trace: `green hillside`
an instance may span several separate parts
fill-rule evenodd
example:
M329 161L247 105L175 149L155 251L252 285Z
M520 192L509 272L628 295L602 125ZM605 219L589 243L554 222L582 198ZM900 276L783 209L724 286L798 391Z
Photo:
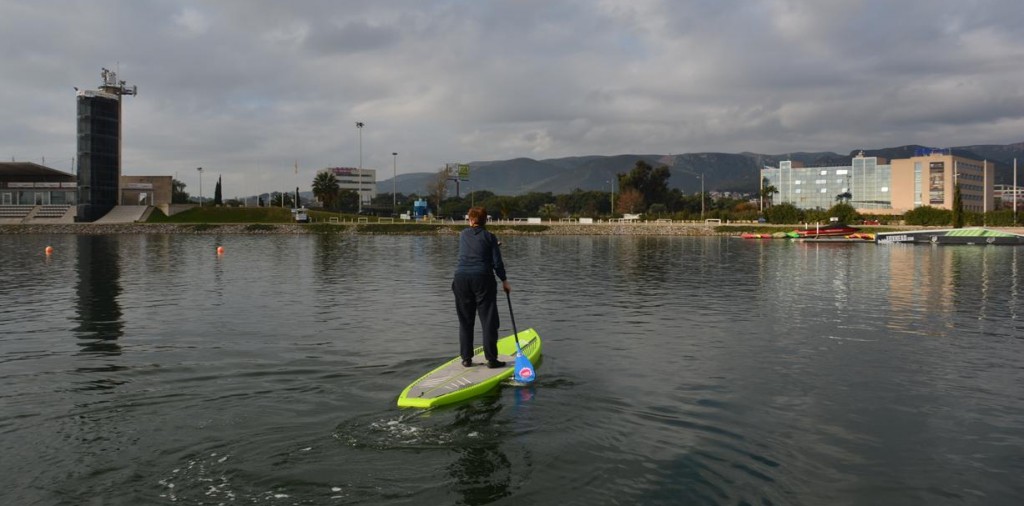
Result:
M532 192L550 192L554 194L567 194L576 189L603 191L611 191L610 180L618 173L628 173L639 159L653 166L669 165L671 173L669 188L678 188L685 194L700 192L702 173L706 191L730 191L754 193L758 190L760 169L765 165L777 166L781 160L795 160L810 166L826 166L849 165L851 157L859 153L859 149L847 154L827 152L798 152L773 155L746 152L737 154L707 152L670 155L646 154L628 154L608 156L582 156L540 160L521 158L507 160L470 162L471 180L461 185L461 191L487 190L499 195L520 195ZM1012 183L1012 165L1014 157L1024 160L1024 142L1006 145L975 145L950 148L958 155L996 162L995 183ZM402 174L395 182L400 193L425 195L427 186L437 177L435 173ZM913 156L919 144L877 149L863 149L865 155L892 159ZM391 189L391 179L378 182L379 189ZM448 191L453 196L455 188L452 184Z

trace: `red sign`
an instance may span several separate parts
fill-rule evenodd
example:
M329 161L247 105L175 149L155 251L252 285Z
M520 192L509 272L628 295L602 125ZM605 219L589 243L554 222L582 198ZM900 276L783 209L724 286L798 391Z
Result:
M353 176L358 174L358 168L342 167L335 167L329 169L332 173L338 176Z

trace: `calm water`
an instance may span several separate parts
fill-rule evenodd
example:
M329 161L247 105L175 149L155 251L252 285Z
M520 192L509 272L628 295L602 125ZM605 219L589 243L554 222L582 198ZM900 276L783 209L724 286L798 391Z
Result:
M536 328L545 340L537 384L528 388L505 386L485 398L427 412L395 408L396 396L409 382L457 352L457 329L449 286L456 250L455 237L193 236L0 236L0 504L728 504L1020 504L1024 489L1024 249L1009 247L826 245L724 238L504 237L517 326ZM502 334L512 328L503 304Z

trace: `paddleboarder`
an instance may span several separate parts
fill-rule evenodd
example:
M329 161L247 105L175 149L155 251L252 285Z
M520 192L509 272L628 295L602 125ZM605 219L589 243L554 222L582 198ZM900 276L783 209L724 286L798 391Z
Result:
M496 300L497 286L495 275L502 281L502 288L507 294L511 290L506 274L497 237L485 229L487 213L484 207L472 207L468 213L469 226L460 233L458 262L452 284L459 323L460 354L463 366L471 367L474 353L473 338L475 321L478 314L481 322L484 355L489 368L505 367L506 363L498 360L497 339L499 320Z

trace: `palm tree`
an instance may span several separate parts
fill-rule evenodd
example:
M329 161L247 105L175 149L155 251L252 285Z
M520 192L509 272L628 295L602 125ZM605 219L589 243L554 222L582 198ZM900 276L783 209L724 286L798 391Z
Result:
M773 204L773 195L779 193L778 189L773 185L764 185L761 191L761 196L767 203L767 207L771 207Z
M852 198L852 194L848 191L844 191L846 192L841 193L836 196L836 201L839 202L844 203L848 203Z
M315 197L322 202L326 209L333 209L338 198L339 190L338 181L335 175L329 171L325 170L318 173L315 177L312 184L312 191Z

